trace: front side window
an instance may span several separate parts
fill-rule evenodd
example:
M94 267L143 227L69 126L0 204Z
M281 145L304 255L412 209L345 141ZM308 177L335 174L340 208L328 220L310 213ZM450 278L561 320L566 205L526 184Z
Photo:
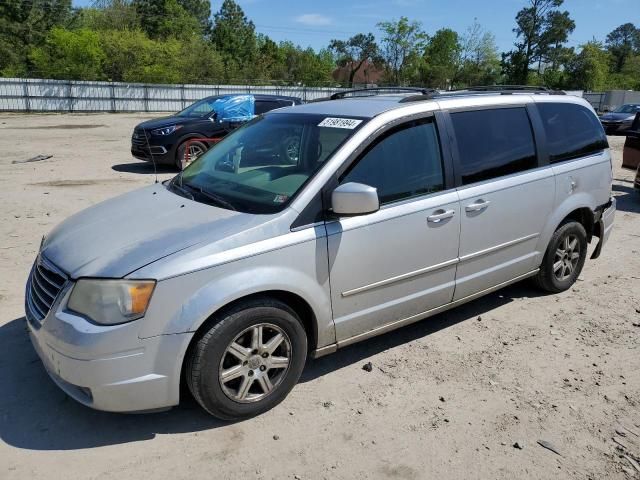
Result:
M213 112L213 105L215 101L223 97L210 97L194 103L183 110L177 113L176 116L185 117L203 117Z
M537 164L535 144L531 126L526 109L523 107L480 110L454 113L451 116L457 141L462 184L466 185L535 168Z
M177 192L188 193L196 200L235 210L251 213L274 213L283 209L302 188L307 181L344 142L365 123L364 119L329 118L330 123L324 115L281 113L258 117L233 132L187 167L171 184Z
M604 130L600 122L592 112L583 106L569 103L545 103L537 104L543 123L547 139L547 144L550 156L550 162L555 163L593 154L609 147Z
M377 188L381 204L402 200L443 190L444 184L442 162L435 124L430 119L412 122L393 129L371 145L357 163L341 178L341 183L355 182L364 184Z

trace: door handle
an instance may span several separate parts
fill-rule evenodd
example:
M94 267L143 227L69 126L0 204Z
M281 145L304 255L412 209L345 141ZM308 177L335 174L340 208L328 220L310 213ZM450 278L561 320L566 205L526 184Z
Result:
M466 206L465 209L466 212L476 212L481 211L487 208L491 202L480 199L473 203Z
M436 210L433 214L427 217L428 222L434 223L438 223L444 220L452 217L456 214L454 210L447 210L439 209L441 210Z

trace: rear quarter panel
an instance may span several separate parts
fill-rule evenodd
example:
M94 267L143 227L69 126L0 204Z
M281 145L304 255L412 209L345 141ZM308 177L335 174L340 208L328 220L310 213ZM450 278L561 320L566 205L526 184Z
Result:
M548 220L540 240L540 248L544 251L558 225L574 210L586 207L593 211L598 207L608 202L611 194L612 172L610 151L608 149L600 153L579 159L562 162L552 165L555 176L556 185L555 194L555 208Z

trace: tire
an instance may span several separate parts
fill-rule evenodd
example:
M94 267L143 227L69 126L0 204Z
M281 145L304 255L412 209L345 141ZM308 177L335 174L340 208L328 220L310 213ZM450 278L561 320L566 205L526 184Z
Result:
M554 233L550 241L538 273L534 278L534 283L543 290L554 293L558 293L569 289L575 282L579 276L585 263L587 251L587 234L582 224L572 220L568 220L562 223Z
M303 370L307 354L307 336L299 317L291 308L282 302L267 298L257 298L240 304L212 319L210 327L201 333L188 354L185 372L188 387L197 402L210 414L224 420L238 420L252 417L265 412L279 404L295 386ZM253 342L258 328L262 333L258 349ZM267 351L277 343L274 351ZM279 334L283 339L278 343ZM284 365L286 357L289 363ZM229 379L223 380L223 374Z
M175 164L180 172L194 160L208 150L207 145L201 142L197 141L189 142L189 140L186 140L177 147L176 153ZM194 158L190 158L188 163L185 156L187 143L192 151L191 157L196 157Z

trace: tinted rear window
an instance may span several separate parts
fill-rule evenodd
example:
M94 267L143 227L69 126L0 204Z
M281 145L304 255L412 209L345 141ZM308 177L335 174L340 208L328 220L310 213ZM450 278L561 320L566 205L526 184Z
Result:
M531 126L526 109L522 107L458 112L451 115L458 146L462 184L464 185L515 173L537 167L537 163L535 145Z
M538 107L545 129L547 140L547 146L550 156L550 162L554 163L577 158L593 154L609 147L602 125L593 113L581 105L562 103L538 103Z
M255 105L255 114L257 115L265 113L269 111L283 107L292 105L292 102L288 101L274 100L256 100Z

